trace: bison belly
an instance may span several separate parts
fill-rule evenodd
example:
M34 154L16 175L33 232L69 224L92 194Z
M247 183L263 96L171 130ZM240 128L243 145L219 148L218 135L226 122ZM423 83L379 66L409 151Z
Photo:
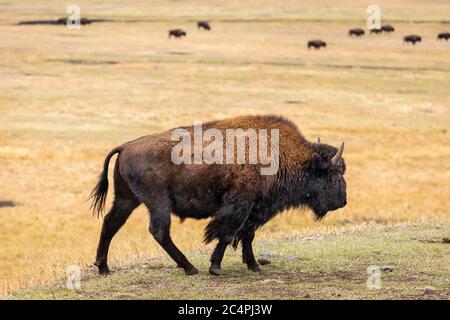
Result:
M174 213L182 218L189 218L201 219L213 216L222 205L224 195L227 191L227 183L224 179L221 173L216 166L198 165L186 165L179 169L171 180L170 185L170 195L172 202L172 209Z

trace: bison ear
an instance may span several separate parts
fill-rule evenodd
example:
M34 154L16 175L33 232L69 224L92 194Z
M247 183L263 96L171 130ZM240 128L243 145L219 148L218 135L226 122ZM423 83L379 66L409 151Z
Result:
M318 170L328 170L331 164L329 160L322 157L317 153L312 154L312 158L311 165L313 169Z

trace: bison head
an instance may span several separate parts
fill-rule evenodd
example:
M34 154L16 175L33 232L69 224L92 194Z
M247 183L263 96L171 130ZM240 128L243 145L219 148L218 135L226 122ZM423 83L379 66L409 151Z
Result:
M339 149L328 145L318 143L314 145L314 152L312 156L309 168L307 172L307 186L306 203L313 211L318 219L322 219L328 211L336 210L345 206L347 202L346 193L346 183L344 176L346 168L344 159L342 157L344 149L344 142Z

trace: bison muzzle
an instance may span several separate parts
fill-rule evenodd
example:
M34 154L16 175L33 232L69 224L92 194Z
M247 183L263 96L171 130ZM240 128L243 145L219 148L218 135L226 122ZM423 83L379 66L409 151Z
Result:
M108 274L107 255L112 238L124 224L134 209L143 203L149 211L150 221L149 231L174 261L189 275L199 273L173 242L170 235L171 213L183 219L188 218L200 219L212 218L206 228L204 240L207 244L217 238L218 243L211 257L210 274L222 275L221 264L226 249L230 244L236 249L241 242L243 262L253 271L261 271L255 258L252 247L255 231L279 213L289 208L304 207L310 208L318 219L322 219L329 211L344 207L347 201L344 175L346 167L343 157L344 143L338 148L318 142L314 143L307 141L292 122L279 116L267 115L263 116L245 116L205 123L202 128L224 133L233 128L238 133L236 141L252 129L268 132L275 130L279 134L278 145L270 151L277 154L279 163L277 172L270 175L261 175L261 163L211 164L203 163L175 164L171 155L178 142L173 140L173 130L182 129L194 136L194 127L184 127L142 137L115 147L106 157L98 183L92 192L92 208L98 215L103 212L108 189L108 166L113 155L118 154L114 170L114 181L115 195L112 208L104 218L95 264L99 269L100 274ZM245 152L248 160L250 147L246 139Z

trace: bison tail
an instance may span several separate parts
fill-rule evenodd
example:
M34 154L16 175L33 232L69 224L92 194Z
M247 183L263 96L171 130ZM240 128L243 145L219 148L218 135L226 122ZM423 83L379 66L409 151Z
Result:
M90 194L90 198L92 202L91 205L91 209L93 210L93 214L97 213L97 217L101 216L104 210L108 189L109 184L108 179L108 171L109 163L111 158L115 153L119 153L122 149L121 147L117 147L110 151L110 152L107 156L104 162L103 170L99 177L99 180L97 184Z

